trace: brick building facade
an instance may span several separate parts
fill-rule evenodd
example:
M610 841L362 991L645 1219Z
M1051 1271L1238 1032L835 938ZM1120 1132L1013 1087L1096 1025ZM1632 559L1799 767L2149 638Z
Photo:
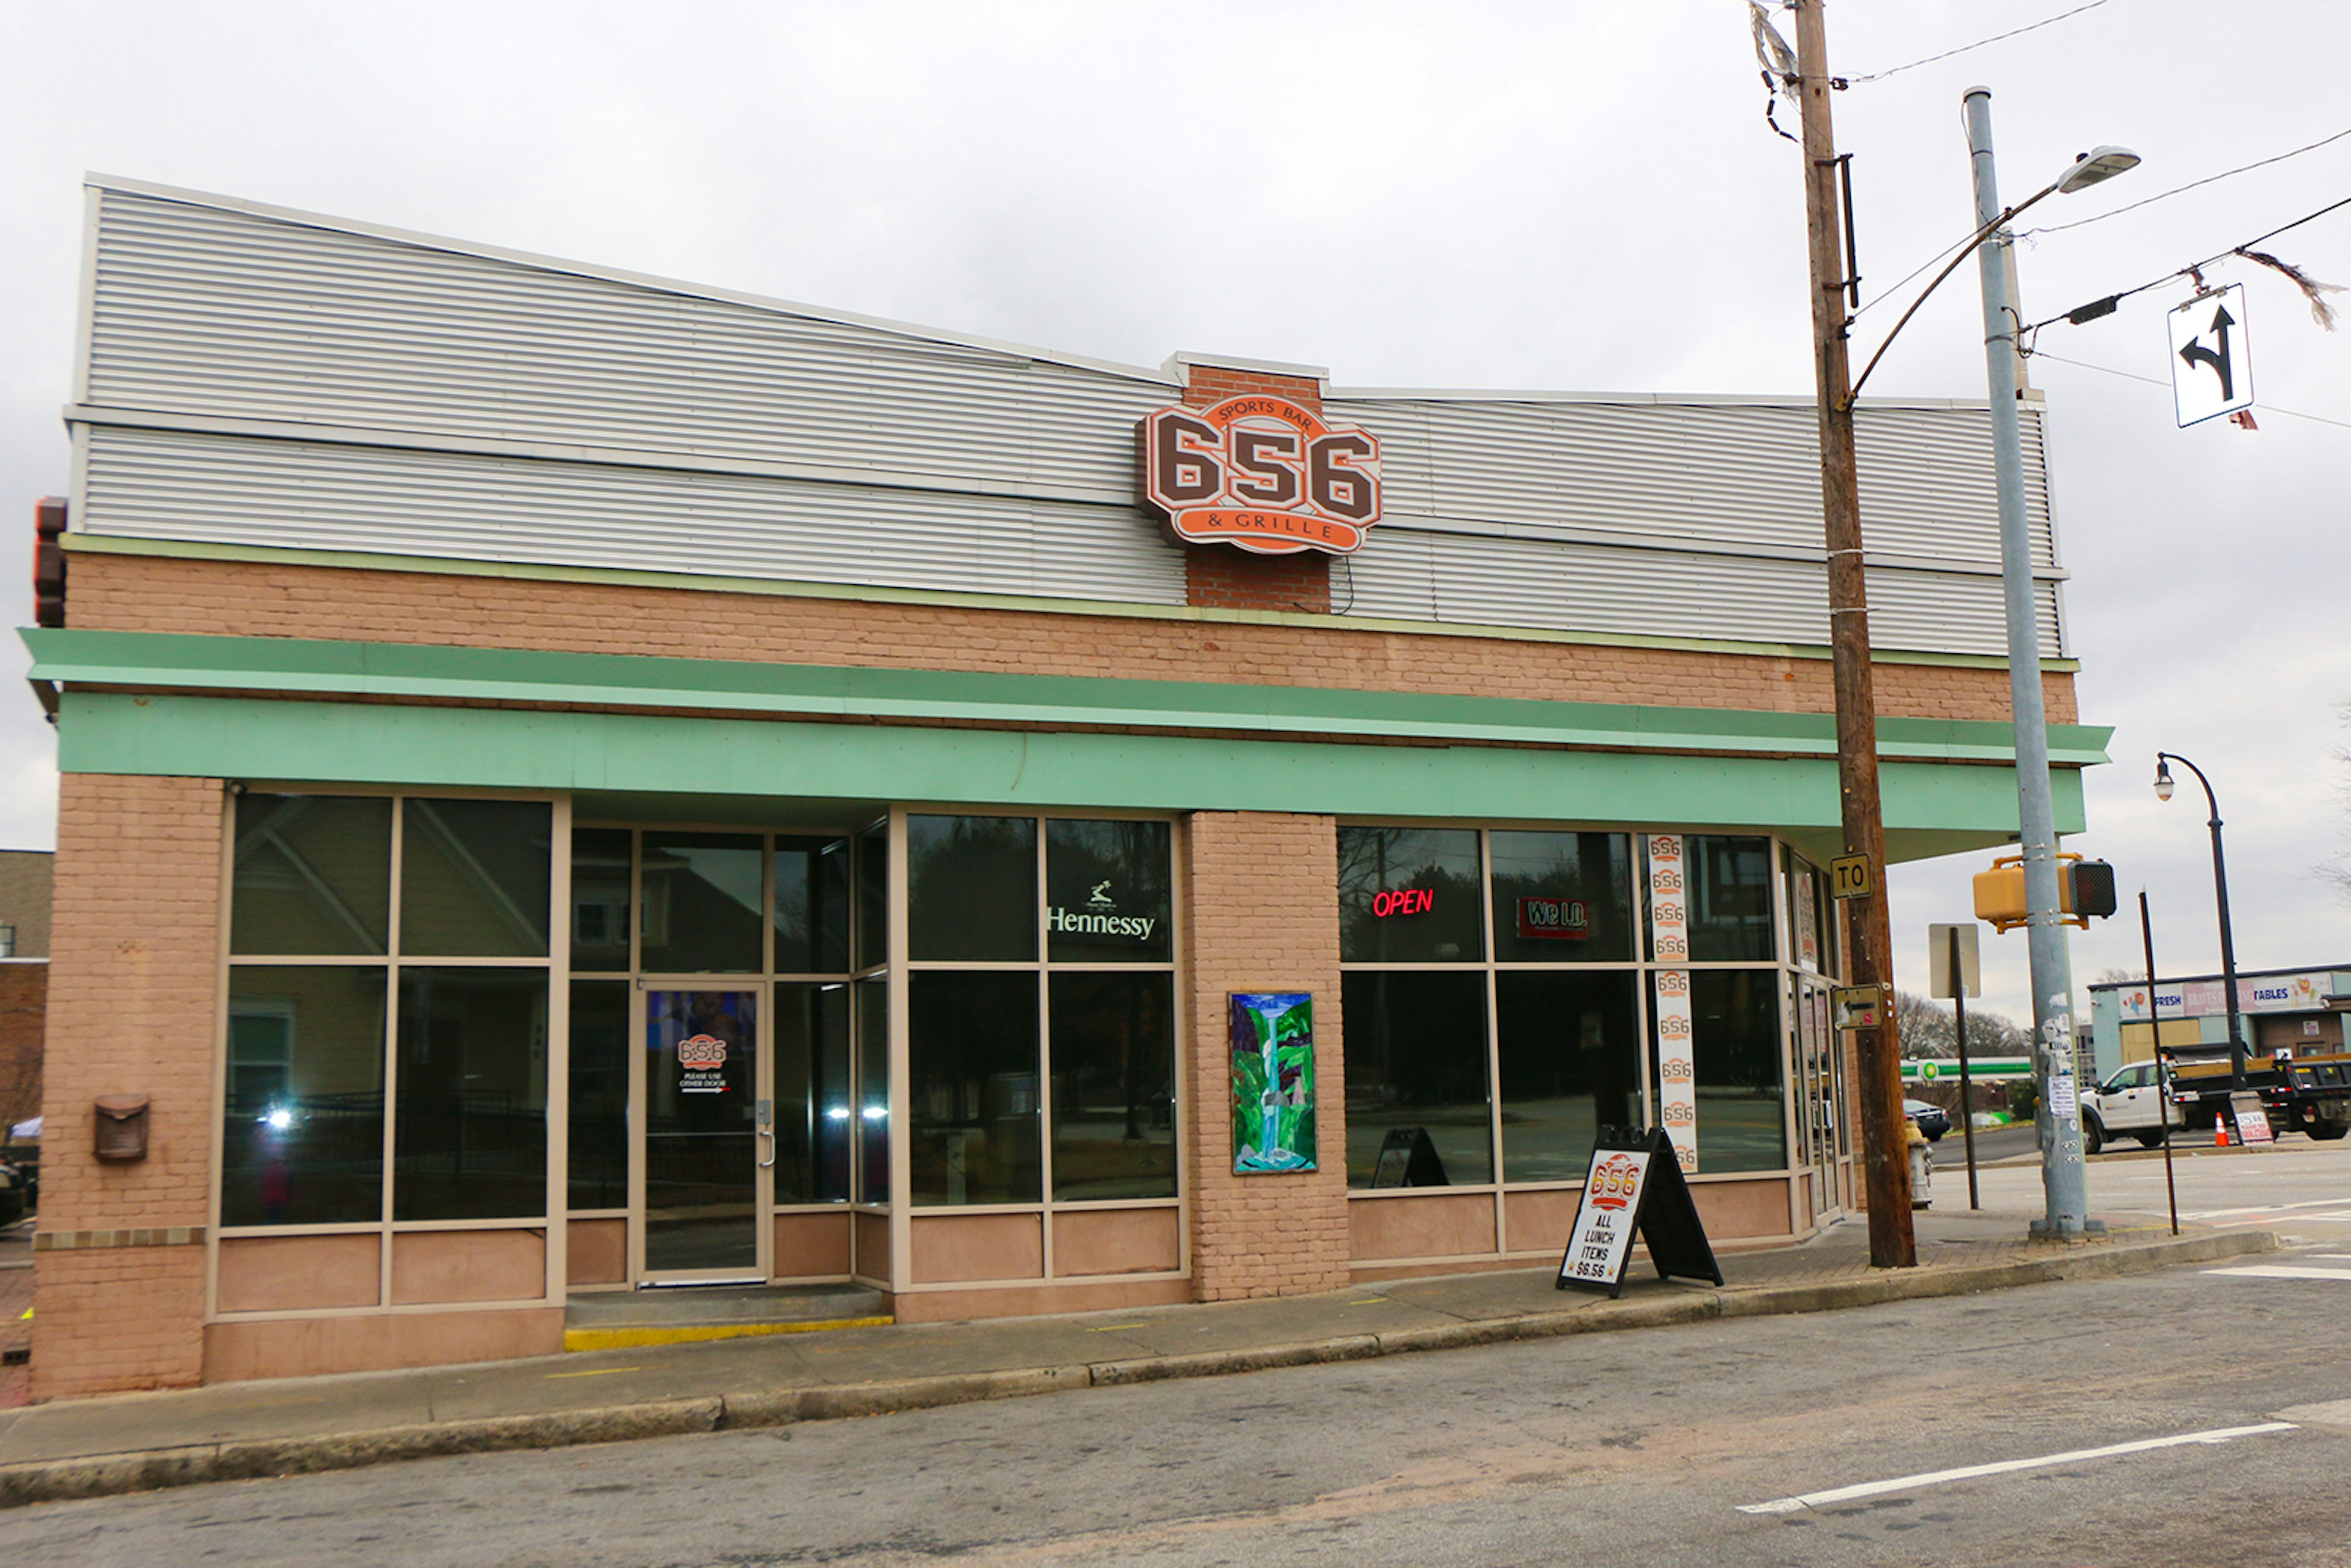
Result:
M1667 1124L1718 1246L1805 1236L1856 1203L1847 1046L1825 1028L1842 940L1820 868L1841 848L1810 410L1794 402L1335 391L1319 370L1200 355L1125 368L148 186L97 190L99 256L61 612L26 637L59 705L62 786L36 1396L556 1352L577 1294L740 1281L855 1285L901 1322L1321 1291L1362 1280L1555 1259L1599 1127ZM2015 820L1981 409L1901 403L1863 410L1886 556L1872 564L1889 853L1907 859L2006 841ZM1165 410L1238 431L1229 461L1301 514L1384 497L1351 553L1182 543L1147 485L1143 431ZM2048 649L2053 744L2069 828L2104 732L2078 727L2063 639ZM99 1101L145 1100L141 1151L98 1159ZM2044 518L2044 591L2063 579Z

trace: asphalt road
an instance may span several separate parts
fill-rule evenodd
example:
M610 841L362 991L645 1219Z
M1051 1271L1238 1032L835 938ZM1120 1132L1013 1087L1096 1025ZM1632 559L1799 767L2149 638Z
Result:
M1029 1399L869 1419L548 1453L493 1455L23 1510L0 1516L0 1560L63 1568L93 1563L638 1565L832 1563L1428 1565L1643 1564L2351 1564L2351 1359L2341 1353L2351 1265L2314 1251L2283 1260L2317 1278L2198 1270L1810 1316L1756 1319ZM2053 1458L2057 1461L1947 1479L1933 1474ZM1842 1501L1820 1493L1884 1483Z

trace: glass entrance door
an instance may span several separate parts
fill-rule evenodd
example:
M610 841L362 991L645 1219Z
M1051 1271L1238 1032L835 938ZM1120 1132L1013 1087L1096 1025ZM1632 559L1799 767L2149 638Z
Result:
M765 1279L768 1272L758 1217L764 1211L758 991L755 989L648 989L644 996L643 1249L643 1277L674 1281Z
M1830 1026L1828 988L1802 977L1796 983L1802 1118L1805 1157L1813 1172L1814 1218L1816 1222L1842 1211L1847 1205L1842 1188L1845 1171L1839 1153L1845 1135L1840 1113L1844 1104L1842 1063L1839 1055L1839 1038Z

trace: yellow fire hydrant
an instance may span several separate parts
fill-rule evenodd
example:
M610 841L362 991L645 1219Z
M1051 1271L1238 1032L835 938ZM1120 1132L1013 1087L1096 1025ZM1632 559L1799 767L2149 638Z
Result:
M1905 1118L1906 1143L1908 1157L1913 1210L1928 1208L1932 1203L1931 1184L1932 1164L1930 1145L1916 1122Z

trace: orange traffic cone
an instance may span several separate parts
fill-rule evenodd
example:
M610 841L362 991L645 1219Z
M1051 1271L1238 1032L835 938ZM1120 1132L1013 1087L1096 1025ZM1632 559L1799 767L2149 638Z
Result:
M2225 1120L2216 1122L2214 1146L2219 1149L2231 1146L2229 1127Z

